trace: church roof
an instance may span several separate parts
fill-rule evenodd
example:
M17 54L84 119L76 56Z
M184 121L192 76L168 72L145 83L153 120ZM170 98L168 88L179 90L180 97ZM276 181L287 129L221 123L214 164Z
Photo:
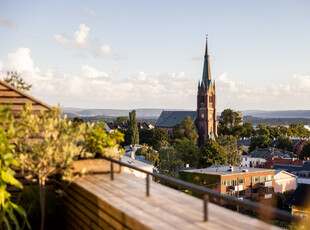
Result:
M0 104L8 104L11 109L12 113L16 114L23 110L23 106L28 103L32 104L33 110L34 113L38 113L42 110L50 110L52 107L37 99L28 94L21 90L13 86L12 85L0 80Z
M205 92L207 88L209 91L211 84L211 75L210 64L208 48L208 39L206 39L206 46L204 60L204 65L202 78L202 82Z
M190 116L191 120L194 121L195 121L196 117L196 111L163 111L157 121L155 125L157 127L161 127L172 128L176 125L181 123L185 117Z

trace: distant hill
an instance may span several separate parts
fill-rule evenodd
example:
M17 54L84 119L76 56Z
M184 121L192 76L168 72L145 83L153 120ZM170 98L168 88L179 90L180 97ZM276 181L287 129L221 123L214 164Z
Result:
M243 116L249 116L263 118L310 118L310 110L281 110L273 111L255 110L244 110L243 112L242 110Z
M72 117L76 116L83 117L97 116L104 117L109 117L128 116L128 113L132 110L116 109L90 109L74 108L66 107L62 109L63 113L67 114L68 117ZM279 110L275 111L257 110L242 110L243 116L250 116L260 118L310 118L310 110ZM167 111L171 110L176 111L173 109L168 110L164 109L147 109L139 108L135 109L137 117L141 118L156 119L159 117L162 111ZM178 111L183 111L179 109ZM217 114L220 116L220 113Z
M67 107L69 108L64 107L66 108L62 108L62 112L66 114L67 114L68 117L73 117L77 116L82 117L89 117L93 116L108 117L129 116L128 115L131 110L113 109L90 109L72 108ZM136 116L139 118L157 119L160 115L162 111L165 111L162 109L135 109L136 111Z

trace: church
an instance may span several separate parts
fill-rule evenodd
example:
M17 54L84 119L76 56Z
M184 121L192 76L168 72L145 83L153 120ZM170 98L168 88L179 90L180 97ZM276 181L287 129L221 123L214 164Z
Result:
M206 40L206 44L203 67L202 80L198 82L197 99L197 111L163 111L157 121L155 126L162 129L166 130L170 134L172 134L173 127L178 124L182 122L185 117L190 116L191 120L195 123L195 128L199 136L198 141L199 146L205 143L206 139L210 139L214 140L217 135L217 122L216 99L215 82L211 80L210 59L208 48L208 40Z

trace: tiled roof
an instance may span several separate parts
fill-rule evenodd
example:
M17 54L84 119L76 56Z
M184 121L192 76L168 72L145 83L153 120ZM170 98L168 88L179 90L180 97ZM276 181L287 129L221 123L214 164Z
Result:
M266 159L270 157L275 157L286 158L292 156L293 154L292 152L281 150L276 148L272 149L266 148L262 148L264 149L258 149L251 152L247 155L250 157L258 158L262 158Z
M196 117L196 111L163 111L157 121L155 126L157 127L161 127L172 128L176 125L181 123L185 117L190 116L192 121L195 121Z
M279 164L275 164L273 168L276 169L281 169L294 174L293 172L306 171L310 171L310 161L306 161L302 164L304 165L289 165Z

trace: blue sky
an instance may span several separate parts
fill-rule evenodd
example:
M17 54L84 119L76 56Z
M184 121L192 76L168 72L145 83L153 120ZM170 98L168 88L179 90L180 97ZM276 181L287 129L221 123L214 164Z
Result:
M28 81L34 84L31 94L52 105L59 104L68 107L97 108L136 108L195 109L197 81L201 78L206 33L209 35L209 49L211 57L211 77L216 80L217 94L217 103L219 110L230 108L239 110L250 109L310 109L309 101L310 97L310 1L78 1L74 1L0 1L0 70L0 74L4 77L6 70L17 70Z

